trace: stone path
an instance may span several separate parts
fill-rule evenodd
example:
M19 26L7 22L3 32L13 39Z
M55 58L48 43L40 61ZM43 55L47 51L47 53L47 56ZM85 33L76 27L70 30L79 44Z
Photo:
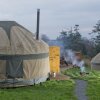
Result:
M75 89L75 93L78 99L79 100L88 100L88 96L87 98L86 93L87 82L83 80L75 80L76 85Z

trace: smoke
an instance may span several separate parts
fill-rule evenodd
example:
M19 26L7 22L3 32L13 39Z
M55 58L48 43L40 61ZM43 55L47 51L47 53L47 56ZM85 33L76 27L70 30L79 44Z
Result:
M84 63L85 64L83 60L79 60L79 57L78 59L74 51L70 50L66 50L65 52L65 56L64 57L66 62L70 63L75 66L82 67L84 67Z
M65 61L69 63L72 63L73 64L76 59L75 56L75 52L73 50L69 49L65 49L64 47L64 43L62 41L56 40L49 40L48 42L49 46L59 46L60 48L60 56L63 57L64 57Z
M75 65L75 66L81 66L82 65L83 66L83 64L81 64L81 62L78 59L75 53L76 52L70 49L66 49L64 48L64 43L58 40L51 40L47 42L49 44L49 46L59 46L60 47L60 56L65 58L64 59L66 62L70 64ZM82 62L83 63L83 62Z
M47 42L49 46L56 46L60 47L60 56L62 57L64 55L65 51L63 42L58 40L50 40Z
M67 50L65 50L65 54L64 55L65 61L73 64L76 59L75 54L75 52L69 49Z

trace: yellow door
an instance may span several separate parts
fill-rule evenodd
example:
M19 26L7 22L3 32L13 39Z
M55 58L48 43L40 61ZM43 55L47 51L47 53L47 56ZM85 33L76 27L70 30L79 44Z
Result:
M49 52L50 62L50 68L51 72L56 72L56 73L60 72L60 47L56 46L50 46L49 50L50 54Z

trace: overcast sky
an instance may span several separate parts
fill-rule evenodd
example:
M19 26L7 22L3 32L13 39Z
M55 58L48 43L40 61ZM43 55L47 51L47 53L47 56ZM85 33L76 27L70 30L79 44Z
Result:
M93 27L100 18L100 0L0 0L0 20L14 20L16 21L27 28L31 31L35 33L36 31L36 12L37 8L40 8L41 10L41 16L40 29L40 33L42 34L46 34L51 38L55 39L61 30L62 32L62 29L66 30L68 28L72 27L76 24L79 24L80 26L80 31L84 37L88 37L88 35L87 33L91 32L91 31Z

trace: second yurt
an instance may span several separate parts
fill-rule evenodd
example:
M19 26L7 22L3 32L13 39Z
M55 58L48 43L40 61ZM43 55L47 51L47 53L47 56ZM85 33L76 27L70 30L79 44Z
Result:
M91 63L92 69L99 70L100 70L100 53L99 53L92 59Z

